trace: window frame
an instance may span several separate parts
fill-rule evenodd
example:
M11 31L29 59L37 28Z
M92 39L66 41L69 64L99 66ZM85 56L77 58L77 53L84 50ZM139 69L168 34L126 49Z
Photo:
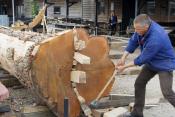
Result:
M54 6L53 11L54 15L61 15L61 6ZM59 11L56 11L57 10Z

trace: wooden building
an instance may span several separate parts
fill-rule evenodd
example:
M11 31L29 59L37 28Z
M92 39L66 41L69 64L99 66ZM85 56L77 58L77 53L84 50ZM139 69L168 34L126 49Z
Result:
M159 22L175 22L175 0L142 0L142 3L141 1L139 8L140 6L139 11L141 13L145 13L149 14L152 18L153 19Z
M9 26L10 23L11 25L13 15L12 4L12 0L0 0L0 25ZM22 16L23 12L23 6L22 2L23 4L22 0L17 0L14 4L14 10L15 18L18 18Z
M126 29L126 26L130 25L131 22L137 14L144 13L145 13L151 16L151 18L158 22L163 23L172 24L172 26L175 22L175 0L68 0L70 2L69 7L69 11L68 18L79 18L83 20L86 20L94 22L96 21L96 9L97 7L98 22L103 22L108 23L108 20L110 16L111 11L114 11L117 16L118 16L119 22L122 22L121 28L124 30ZM54 4L47 8L47 17L51 18L66 17L67 11L67 6L66 2L67 0L15 0L15 15L16 19L23 17L31 18L34 17L33 9L35 6L34 2L37 2L37 5L38 9L42 7L43 3L43 2L47 2L54 3ZM5 14L6 14L10 17L12 17L12 0L0 0L0 15Z
M0 0L0 15L9 15L7 16L12 17L12 0ZM22 15L23 9L23 0L16 0L14 3L15 12L15 16L18 17L20 17Z
M160 23L173 25L175 22L175 0L126 0L73 0L74 2L69 8L69 18L80 18L83 20L95 21L96 12L96 8L97 6L98 22L103 22L108 23L108 20L110 16L111 11L114 11L117 16L118 16L119 22L123 22L121 24L121 30L126 30L126 27L131 24L135 16L141 13L145 13L149 15L154 20ZM55 3L54 5L49 8L47 12L49 18L50 17L66 17L66 0L59 0L59 2L56 0L46 0L49 2Z
M84 20L95 21L96 10L96 0L77 0L75 3L75 0L74 1L74 2L69 8L69 18L80 18ZM107 22L110 15L111 10L111 6L113 11L114 9L121 19L121 13L120 15L121 9L123 7L118 7L119 6L121 5L122 0L118 0L116 1L114 0L114 2L110 0L101 0L97 2L98 3L97 7L98 21L101 22ZM55 3L54 5L48 8L47 12L47 16L50 17L65 17L66 15L66 1L64 0L48 0L48 2ZM115 7L113 6L117 7L119 8L117 9L113 8ZM71 0L70 1L71 3Z

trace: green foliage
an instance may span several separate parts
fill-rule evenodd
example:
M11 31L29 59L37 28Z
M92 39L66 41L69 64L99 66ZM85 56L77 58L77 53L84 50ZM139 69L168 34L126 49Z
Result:
M37 0L33 0L32 3L32 17L35 17L37 15L39 11L39 7L38 2Z

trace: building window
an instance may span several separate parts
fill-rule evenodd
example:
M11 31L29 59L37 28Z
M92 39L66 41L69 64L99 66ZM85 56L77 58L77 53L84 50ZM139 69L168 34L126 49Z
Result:
M152 15L156 14L155 13L155 0L150 0L148 1L147 2L147 14Z
M61 14L61 10L60 6L54 6L54 14L56 14L60 15Z
M169 15L171 16L175 16L175 1L170 1L169 4Z

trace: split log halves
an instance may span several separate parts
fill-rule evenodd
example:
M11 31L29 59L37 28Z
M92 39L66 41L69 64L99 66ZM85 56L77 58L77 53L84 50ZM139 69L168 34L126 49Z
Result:
M80 112L80 105L75 94L71 85L71 81L70 74L71 74L75 51L74 46L74 36L73 30L67 30L60 33L54 35L42 34L31 32L14 31L9 29L0 28L0 62L2 67L18 78L21 83L30 88L51 108L53 112L54 112L61 117L63 117L63 103L64 97L68 97L70 104L70 113L69 113L71 117L77 117ZM112 75L115 68L113 63L108 57L109 49L107 41L104 37L91 37L82 29L76 29L79 40L85 42L85 48L75 52L80 53L91 58L90 64L82 64L78 63L76 66L76 70L83 71L86 73L86 84L77 84L77 89L80 95L85 98L87 104L94 100L105 84ZM113 82L112 82L105 91L104 95L108 94L112 86Z

